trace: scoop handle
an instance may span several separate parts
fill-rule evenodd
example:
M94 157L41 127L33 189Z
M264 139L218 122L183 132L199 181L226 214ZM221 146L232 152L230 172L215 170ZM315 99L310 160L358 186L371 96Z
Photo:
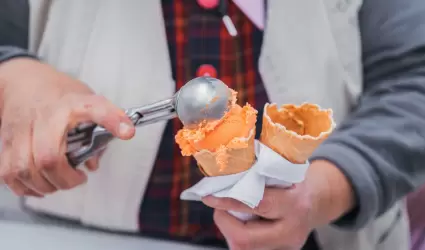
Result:
M86 161L99 152L104 150L111 141L115 138L111 133L101 126L91 123L81 125L69 132L67 141L68 145L67 158L71 166L76 167ZM127 109L126 113L129 117L134 125L138 127L140 126L144 126L166 120L169 120L176 117L177 115L174 109L174 103L173 99L168 99L138 107Z

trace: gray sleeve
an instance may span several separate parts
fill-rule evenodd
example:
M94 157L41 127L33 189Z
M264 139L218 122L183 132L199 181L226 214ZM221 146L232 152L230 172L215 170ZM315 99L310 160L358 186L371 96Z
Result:
M11 45L22 48L27 49L28 47L29 21L29 0L0 0L0 46L7 45Z
M36 58L36 56L31 54L25 50L17 47L7 46L0 46L0 63L4 62L11 59L18 57L25 57L32 58Z
M361 227L387 210L399 199L425 182L425 13L425 0L365 0L359 15L363 47L364 79L365 91L354 111L318 149L310 159L325 159L334 163L347 176L353 187L357 200L357 207L352 211L335 222L338 226L355 229Z

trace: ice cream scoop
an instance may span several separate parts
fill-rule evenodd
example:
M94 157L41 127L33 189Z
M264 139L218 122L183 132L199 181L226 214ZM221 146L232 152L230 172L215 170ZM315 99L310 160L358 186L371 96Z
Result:
M171 98L143 106L127 109L126 113L130 118L135 126L141 126L171 119L177 116L186 128L196 127L203 122L209 122L219 120L225 115L232 103L232 94L229 88L221 81L217 79L209 77L198 77L188 82ZM99 151L103 150L110 141L114 138L112 134L101 126L94 124L83 124L68 133L68 151L67 155L71 165L76 166L84 162Z
M232 99L232 94L227 86L221 81L215 78L207 77L198 77L186 83L174 97L177 116L184 125L186 127L196 127L201 123L207 121L213 121L221 119L229 109Z

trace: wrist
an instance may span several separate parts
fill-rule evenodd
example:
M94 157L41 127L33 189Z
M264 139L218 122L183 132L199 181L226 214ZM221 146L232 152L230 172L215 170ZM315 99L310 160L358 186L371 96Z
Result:
M335 165L328 161L322 160L314 160L311 164L307 173L307 176L305 181L311 195L312 207L312 218L314 218L313 225L314 227L324 225L334 221L341 217L350 211L355 207L355 196L351 185L345 176Z
M31 75L31 66L26 65L32 65L35 63L39 63L35 58L22 56L22 57L16 56L18 57L10 57L5 59L4 57L0 58L0 100L3 100L3 93L5 88L9 85L17 85L22 81L16 80L21 78L26 75ZM25 74L22 73L25 72Z

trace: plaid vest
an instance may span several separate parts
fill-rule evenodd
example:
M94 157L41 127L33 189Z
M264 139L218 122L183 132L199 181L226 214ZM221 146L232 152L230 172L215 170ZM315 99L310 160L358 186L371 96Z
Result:
M218 72L216 77L238 92L238 103L242 105L248 102L259 111L258 117L262 117L262 110L268 99L258 68L258 61L262 46L263 32L255 27L251 21L229 0L228 14L234 23L239 33L237 37L230 36L217 12L203 9L194 0L162 0L162 3L174 80L178 89L188 81L196 77L199 67L206 64L210 65ZM176 119L169 122L165 130L150 181L139 213L140 230L143 235L188 241L197 244L221 246L225 246L222 236L214 224L212 216L213 210L199 202L181 201L179 197L181 192L193 185L203 177L192 157L182 157L178 146L174 142L174 136L183 125ZM257 135L260 135L262 118L257 121Z

